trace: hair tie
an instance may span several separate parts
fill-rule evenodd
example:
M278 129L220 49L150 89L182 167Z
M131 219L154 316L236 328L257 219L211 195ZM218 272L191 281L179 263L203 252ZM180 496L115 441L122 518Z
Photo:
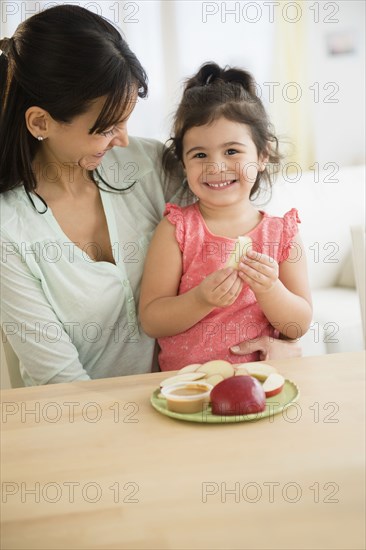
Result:
M6 37L4 37L4 38L0 40L0 48L3 54L7 57L9 53L10 49L10 41L13 39Z

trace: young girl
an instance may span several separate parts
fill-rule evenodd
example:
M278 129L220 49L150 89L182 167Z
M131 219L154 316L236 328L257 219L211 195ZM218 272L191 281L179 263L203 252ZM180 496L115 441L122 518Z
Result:
M236 357L229 349L240 342L264 336L298 338L308 330L312 315L312 309L304 251L297 227L299 220L295 208L286 213L283 218L273 217L255 208L251 201L265 181L270 184L268 163L279 164L278 140L271 132L266 112L255 90L255 82L248 72L236 69L221 69L215 64L204 64L196 75L187 81L182 100L176 114L172 142L164 157L167 170L174 155L183 165L190 189L198 199L194 204L183 208L170 203L166 205L165 217L156 230L146 260L140 299L141 323L146 333L159 339L161 349L159 361L162 370L178 369L191 363L200 363L215 359L242 362L259 360L258 352ZM241 258L238 269L226 266L238 242L238 236L250 237L252 244Z

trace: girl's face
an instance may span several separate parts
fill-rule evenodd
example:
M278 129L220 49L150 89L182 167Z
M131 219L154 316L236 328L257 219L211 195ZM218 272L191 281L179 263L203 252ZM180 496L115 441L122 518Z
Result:
M74 118L70 123L60 123L51 119L47 138L42 143L41 156L49 162L55 161L63 166L78 166L84 169L93 170L98 167L102 160L105 153L114 146L124 147L128 146L127 121L135 105L135 101L131 101L130 105L121 118L121 120L112 127L100 134L89 134L89 131L93 126L103 106L105 98L98 98L87 112Z
M256 147L252 139L250 127L246 124L234 122L222 117L209 124L189 128L183 138L183 162L186 172L188 182L191 190L203 203L209 206L227 206L238 203L238 201L249 201L250 192L255 182L258 172L264 170L267 158L263 155L259 158Z

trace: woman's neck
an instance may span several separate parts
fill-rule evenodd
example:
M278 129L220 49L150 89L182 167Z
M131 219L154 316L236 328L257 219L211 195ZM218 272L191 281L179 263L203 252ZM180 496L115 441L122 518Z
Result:
M60 196L76 197L85 192L87 188L95 185L88 171L78 165L57 162L56 160L47 160L39 154L33 161L32 166L37 183L37 193L44 197L62 197Z

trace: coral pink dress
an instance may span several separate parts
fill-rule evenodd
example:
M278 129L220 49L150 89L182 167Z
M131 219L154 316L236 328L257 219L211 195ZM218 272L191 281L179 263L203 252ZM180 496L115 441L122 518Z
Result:
M247 340L252 340L266 334L278 338L279 334L265 316L258 304L254 294L247 284L243 288L235 303L225 308L217 308L188 330L174 336L164 337L158 340L160 347L159 362L161 370L175 370L192 363L201 363L214 359L222 359L234 363L240 363L259 360L259 352L238 356L229 352L231 347ZM199 284L208 275L224 267L230 254L235 248L237 240L212 234L209 230L199 210L198 203L185 207L181 207L168 203L164 215L176 227L175 235L182 253L183 269L178 294L183 294ZM254 250L272 256L279 264L287 259L292 245L291 241L298 230L297 225L300 221L296 209L292 209L282 217L273 217L262 211L262 219L258 225L247 234L252 240Z

